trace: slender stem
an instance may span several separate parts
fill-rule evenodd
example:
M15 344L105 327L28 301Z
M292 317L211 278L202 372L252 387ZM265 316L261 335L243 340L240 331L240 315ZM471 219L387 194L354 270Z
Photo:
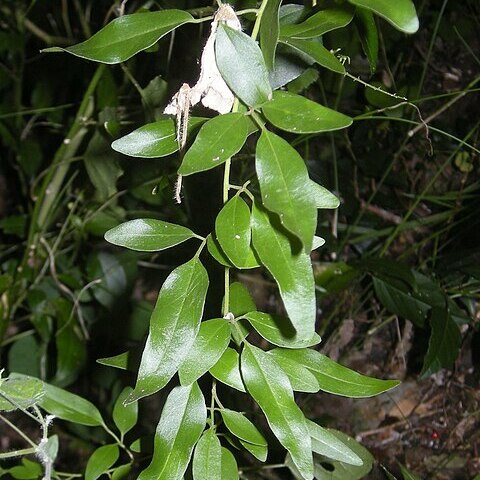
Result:
M29 444L35 449L37 448L37 445L22 431L15 425L2 415L0 413L0 419L10 427L20 436Z
M111 430L109 428L104 422L102 426L107 433L115 440L119 447L120 447L128 454L129 458L133 461L133 456L129 449L125 446L122 440Z
M251 38L256 41L260 28L260 26L264 12L268 2L268 0L262 0L262 3L257 13L257 17L251 34Z
M31 447L33 448L22 449L9 452L1 453L0 454L0 459L4 459L28 455L32 454L36 452L36 448Z

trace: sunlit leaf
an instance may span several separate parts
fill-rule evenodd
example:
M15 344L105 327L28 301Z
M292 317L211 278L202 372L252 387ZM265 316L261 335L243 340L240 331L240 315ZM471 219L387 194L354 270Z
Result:
M237 351L232 348L228 347L218 361L209 371L214 378L227 385L240 391L245 392L245 388L243 382L240 372L239 357Z
M221 478L231 480L238 480L239 476L238 475L238 468L237 463L233 454L227 449L221 446Z
M256 427L242 413L227 409L222 409L220 412L225 425L230 432L237 437L242 440L255 445L267 446L267 442L264 437Z
M222 480L221 476L222 472L221 464L222 462L222 455L220 442L213 429L208 429L202 436L196 445L192 464L193 480Z
M12 411L18 408L26 409L38 403L44 394L43 383L41 380L31 377L24 377L20 378L12 378L0 379L0 411Z

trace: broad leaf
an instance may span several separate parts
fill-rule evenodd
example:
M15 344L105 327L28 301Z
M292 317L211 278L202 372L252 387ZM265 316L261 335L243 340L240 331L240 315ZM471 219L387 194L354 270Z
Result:
M133 389L130 387L125 387L120 394L117 399L114 406L112 416L115 424L122 435L124 435L134 427L137 421L138 413L138 404L136 401L125 406L124 402Z
M226 427L231 433L241 440L256 445L267 446L267 442L263 436L253 423L252 423L241 413L227 409L222 409L220 412Z
M366 55L369 62L371 76L376 72L378 56L379 46L378 31L373 14L369 11L361 8L357 8L355 16L355 23L359 32L359 36L361 41L362 47Z
M262 104L269 100L272 93L269 81L268 72L264 62L263 56L261 51L257 44L251 37L240 31L235 30L221 23L218 27L215 47L217 66L224 80L235 94L245 103L249 106L257 106Z
M239 317L246 313L251 312L256 310L256 306L254 301L247 287L242 283L238 282L234 282L230 284L230 298L229 309L235 317Z
M210 254L216 261L222 265L227 267L234 268L233 263L229 259L223 250L218 241L215 234L209 234L207 237L207 249ZM245 269L249 269L256 268L260 266L259 260L258 260L254 250L250 248L247 256L242 266L236 268Z
M279 36L279 11L281 0L267 0L265 8L263 12L262 20L260 26L260 43L265 62L269 70L273 70L275 58L275 53Z
M310 339L299 337L295 329L289 319L277 315L273 315L261 312L253 311L242 316L247 319L254 328L260 335L271 343L275 345L287 348L302 348L312 346L318 344L321 340L320 336L314 332Z
M358 398L374 396L389 390L397 386L401 382L394 380L381 380L363 375L356 372L335 362L319 352L312 349L291 350L283 349L276 349L268 353L275 357L278 355L289 359L307 368L316 376L321 390L333 394L354 398Z
M88 461L85 472L85 480L96 480L104 474L118 460L119 454L119 447L115 443L110 445L104 445L96 449Z
M310 181L310 192L314 199L315 204L317 209L335 209L339 207L340 203L339 199L332 193L322 186L313 181Z
M222 470L221 466L222 460L222 455L220 442L213 429L208 429L202 436L196 445L192 463L193 479L196 480L222 480Z
M79 57L107 64L114 64L126 61L137 53L150 47L165 35L179 26L193 20L192 16L185 11L172 9L153 12L137 13L122 16L114 20L84 42L65 48L56 47L44 49L45 52L65 51Z
M185 176L217 167L223 163L241 150L248 136L249 122L244 113L226 113L228 114L219 115L206 122L201 128L193 144L186 153L178 172L181 175Z
M127 401L132 402L158 391L165 386L176 372L190 350L198 333L208 286L208 277L205 269L197 257L176 268L165 281L160 291L155 308L151 317L149 335L144 349L134 392L128 397Z
M216 364L228 346L230 339L230 327L228 322L224 319L213 319L201 323L199 331L197 336L185 359L179 369L180 384L185 385L191 384L207 372L212 366Z
M349 0L350 3L359 7L369 10L382 17L390 23L397 29L409 34L415 33L419 27L419 23L414 3L410 0L397 0L393 2L390 0Z
M26 409L38 403L44 394L43 382L36 378L23 376L20 378L12 378L0 379L0 411L12 411L18 409L16 408Z
M156 430L154 440L154 451L151 463L139 476L137 480L182 480L192 454L193 449L205 427L207 415L205 401L201 391L197 384L184 387L175 387L168 396L162 411L161 417Z
M149 252L161 251L181 243L196 236L191 230L185 227L155 219L137 219L125 222L111 229L105 233L105 240L112 244L138 251Z
M238 480L239 476L238 475L238 468L237 463L234 456L227 448L221 447L221 478L231 480Z
M311 340L315 332L316 307L315 302L315 288L312 268L309 256L302 250L295 254L291 250L290 240L272 214L268 214L265 210L260 210L255 202L252 211L252 236L254 248L262 262L272 275L279 286L280 294L291 322L296 330L298 339Z
M325 107L302 96L282 91L274 92L272 100L263 105L262 110L268 121L277 127L290 132L297 133L311 133L331 131L349 127L352 123L352 119L347 116L329 108Z
M301 240L306 252L310 252L313 238L316 229L317 213L314 200L305 187L310 181L304 161L293 147L284 139L264 129L257 144L255 165L264 206L271 211L278 213L282 225Z
M240 391L245 392L245 389L240 372L239 357L237 351L229 347L228 347L218 361L209 371L214 378L227 385Z
M276 363L272 357L258 348L251 345L245 344L241 360L242 375L249 393L259 405L266 417L270 427L279 441L290 453L295 464L306 479L313 479L313 464L310 437L304 415L295 402L292 388L287 376Z

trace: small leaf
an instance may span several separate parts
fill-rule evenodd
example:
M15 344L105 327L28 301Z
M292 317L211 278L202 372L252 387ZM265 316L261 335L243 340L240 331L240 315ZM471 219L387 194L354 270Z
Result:
M267 446L267 442L261 433L250 420L249 420L241 413L227 409L222 409L220 412L225 425L230 432L241 440L256 445Z
M419 23L414 4L411 0L400 0L393 2L390 0L349 0L350 3L359 7L367 9L380 16L386 20L399 30L409 34L415 33L419 27Z
M196 138L191 147L187 151L180 167L178 173L185 176L217 167L223 163L241 150L248 136L249 122L246 116L241 113L226 113L228 114L219 115L207 121L201 128Z
M216 364L228 346L230 339L230 330L229 323L224 319L213 319L201 323L199 331L197 336L184 361L179 368L179 375L181 384L186 385L191 384L207 372L210 368Z
M250 453L261 462L265 462L267 458L268 454L268 448L267 446L251 444L251 443L243 441L244 440L239 440L239 443Z
M42 474L42 468L40 464L32 461L26 458L22 458L22 465L12 467L7 471L13 478L21 480L28 480L26 479L38 480ZM1 474L3 472L0 470Z
M225 480L239 480L238 472L238 468L237 463L234 456L227 448L221 447L221 478Z
M221 247L217 239L215 234L209 234L207 237L207 249L210 254L216 261L222 265L230 268L234 268L234 265L230 261ZM243 269L250 269L259 267L260 265L259 261L254 250L250 248L246 259L242 267L237 267Z
M154 451L152 460L149 466L139 475L138 480L182 480L192 454L193 449L205 427L207 415L205 401L198 384L194 383L189 386L180 386L173 389L168 396L162 411L161 417L156 430L154 440Z
M369 62L371 76L375 73L377 68L378 52L379 49L378 32L374 17L370 11L358 7L355 14L355 23L359 32L359 36L361 41L362 47L366 55Z
M235 317L239 317L246 313L251 312L256 310L256 306L254 301L247 287L242 283L238 282L234 282L230 284L230 300L229 309Z
M239 356L236 350L228 347L218 361L209 371L214 378L225 384L242 392L245 392L245 388L240 373Z
M160 291L154 311L151 318L149 334L143 353L136 384L135 389L126 401L132 402L158 391L165 386L176 372L191 348L199 329L209 282L206 271L197 257L176 268L166 279Z
M249 36L242 32L233 29L221 23L218 27L215 47L217 66L224 80L234 93L245 103L249 106L257 106L262 104L269 100L272 93L269 81L268 72L264 62L262 53L256 42Z
M96 449L89 459L85 471L85 480L96 480L104 474L118 460L119 454L119 449L117 445L105 445Z
M268 121L277 127L290 132L297 133L312 133L332 131L348 127L352 124L352 118L314 102L302 96L282 91L274 92L272 100L262 106L262 110Z
M314 199L315 204L317 209L335 209L339 207L340 203L339 199L332 193L322 186L313 181L310 181L310 192Z
M12 378L0 379L0 411L12 411L18 409L16 408L26 409L38 403L44 394L43 382L37 378L29 377L22 377L20 378Z
M138 413L138 403L134 402L127 405L123 403L133 390L131 387L125 387L120 394L117 399L114 406L112 416L115 424L123 436L134 427L137 421Z
M117 467L113 470L112 475L112 480L120 480L126 478L127 478L127 476L130 472L132 468L132 464L128 463Z
M314 236L314 239L312 245L312 251L324 245L327 242L322 237Z
M221 476L222 472L221 464L222 460L222 455L220 442L215 434L214 430L208 429L202 436L196 445L192 463L193 477L194 480L222 480Z
M258 348L246 343L242 352L241 365L242 375L248 391L263 411L273 432L281 444L289 451L295 464L306 479L313 479L313 463L311 451L311 442L304 415L295 402L292 389L287 376L276 363L272 357Z
M420 480L422 479L418 476L409 471L406 467L401 464L399 464L400 468L403 478L403 480Z
M145 252L153 252L163 250L179 244L195 236L191 230L182 226L154 219L137 219L125 222L111 229L105 233L105 240L115 245L125 247L133 250Z
M185 11L172 9L153 12L136 13L122 16L114 20L84 42L65 48L56 47L44 49L43 52L50 52L65 51L79 57L107 64L113 64L126 61L137 53L150 47L165 35L179 26L193 20L192 16Z
M281 0L268 0L264 9L262 19L260 26L260 43L265 62L269 70L272 70L274 66L275 54L276 49L279 36L279 11Z
M293 147L284 139L264 129L257 144L255 165L264 206L271 211L278 213L282 225L300 239L306 251L310 253L313 237L316 229L317 213L313 199L305 187L310 181L304 161Z
M120 354L114 356L97 359L97 363L102 365L109 366L123 370L127 370L128 368L130 357L130 351L127 351Z
M306 338L299 338L295 329L288 318L283 318L277 315L271 315L266 313L254 311L244 315L241 317L247 319L254 328L260 335L271 343L275 345L287 348L302 348L312 346L318 344L321 340L320 336L315 333L310 339Z

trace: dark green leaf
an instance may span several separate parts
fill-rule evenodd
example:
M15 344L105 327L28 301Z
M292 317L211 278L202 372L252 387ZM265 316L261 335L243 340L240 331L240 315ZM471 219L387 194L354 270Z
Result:
M117 460L119 456L119 449L117 445L105 445L96 449L88 461L85 472L85 480L96 480L106 472Z
M213 429L208 429L202 436L196 445L192 463L193 479L196 480L222 480L221 473L222 475L221 466L222 456L220 443Z
M268 0L264 9L262 19L260 26L260 43L265 62L269 70L272 70L274 66L275 54L276 49L279 36L279 11L281 0Z
M98 363L102 365L109 366L123 370L127 370L129 363L130 353L131 352L127 351L115 356L102 358L97 360L97 364Z
M234 267L219 244L218 240L214 234L209 234L207 238L207 247L208 251L213 258L219 263L224 266L232 268ZM260 266L260 264L253 249L250 247L248 255L241 269L249 269L256 268Z
M137 53L150 47L165 35L182 24L189 22L193 19L189 13L179 10L163 10L154 12L137 13L120 17L112 21L86 41L64 49L56 47L44 49L45 52L65 51L79 57L103 63L112 64L123 62L127 60Z
M378 41L378 32L374 17L370 11L361 8L357 8L355 16L355 23L358 29L362 47L366 55L369 62L371 76L376 72L377 65L379 44Z
M221 447L221 478L225 480L238 480L238 468L237 463L234 456L227 448Z
M241 440L245 441L254 445L267 446L267 442L258 429L241 413L227 409L222 409L220 412L225 425L230 432Z
M213 319L201 323L199 332L184 361L179 368L179 375L181 384L186 385L191 384L207 372L210 368L216 364L228 346L230 339L230 330L229 323L224 319Z
M8 352L8 367L9 371L32 376L33 377L40 377L40 369L41 353L40 346L33 334L25 337L21 337L12 344Z
M230 298L229 309L236 318L246 313L251 312L256 310L256 306L254 301L247 287L243 283L237 282L233 282L230 286Z
M382 17L390 23L397 29L409 34L415 33L419 27L419 23L414 4L411 0L400 0L393 2L390 0L349 0L350 3L359 7L369 10Z
M295 402L291 385L286 375L272 357L258 348L246 343L242 352L241 365L242 375L248 391L263 411L272 430L279 441L290 453L295 464L306 479L313 479L313 464L310 437L304 415Z
M129 397L126 401L131 402L156 392L165 386L176 372L191 348L199 329L208 286L208 278L207 273L198 258L194 256L192 260L176 268L168 277L161 288L151 320L149 333L142 357L134 392Z
M314 102L302 96L282 91L274 92L272 100L262 106L262 110L268 121L277 127L290 132L297 133L311 133L332 131L348 127L352 124L352 118Z
M403 478L403 480L420 480L422 479L418 476L409 471L408 469L401 464L399 464L400 468Z
M315 204L317 209L335 209L339 207L340 203L339 199L333 194L325 188L314 181L310 181L310 192L314 199Z
M130 472L132 468L132 464L128 463L115 468L113 471L112 476L112 480L120 480L126 478L127 478L127 476Z
M190 148L186 153L178 172L181 175L185 176L202 171L209 170L222 164L241 150L248 136L249 122L245 115L241 113L228 113L223 115L219 115L206 122L201 128L194 142Z
M194 383L189 386L183 387L175 387L168 396L162 411L161 417L156 430L154 440L154 452L151 464L139 475L138 480L181 480L187 468L193 449L205 427L207 414L204 398L198 384Z
M235 94L245 103L249 106L257 106L262 104L269 100L272 93L268 77L268 72L264 62L262 53L256 42L252 38L240 31L235 30L221 23L218 27L215 47L217 66L224 80Z
M41 380L31 377L22 377L20 378L12 378L0 379L0 411L12 411L18 408L25 409L30 407L38 403L44 394L43 383Z
M125 387L120 394L117 399L114 406L112 416L114 422L122 435L124 435L134 427L137 421L138 413L138 403L134 402L127 405L123 403L133 390L131 387Z
M245 388L240 373L239 356L235 349L228 347L219 360L209 371L214 378L227 385L240 391L245 392Z
M171 247L181 243L195 236L191 230L182 226L154 219L136 219L121 224L106 232L105 239L110 243L138 251L149 252L160 251Z

